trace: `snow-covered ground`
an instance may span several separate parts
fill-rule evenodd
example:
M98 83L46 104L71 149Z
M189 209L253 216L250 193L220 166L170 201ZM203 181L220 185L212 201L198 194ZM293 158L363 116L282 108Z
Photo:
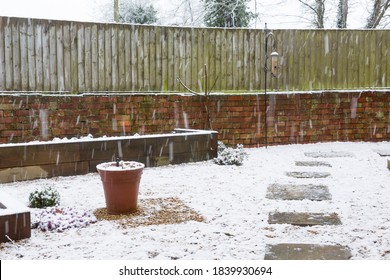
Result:
M265 244L290 243L337 244L349 246L354 259L390 259L390 172L387 168L387 158L378 155L377 150L390 150L390 142L375 143L329 143L277 146L263 148L247 149L248 157L242 166L219 166L211 161L145 169L140 186L140 207L146 199L175 197L204 217L204 222L192 221L176 224L164 224L134 227L129 227L118 221L100 221L83 228L66 230L62 232L43 232L35 228L30 239L0 244L0 259L145 259L196 259L201 260L224 259L264 259ZM0 189L27 205L30 192L43 185L55 186L61 195L61 206L92 211L105 206L103 190L98 173L81 176L67 177L1 184ZM267 186L274 183L287 184L322 184L328 186L333 199L326 201L287 201L266 199ZM283 224L268 224L268 214L275 211L318 212L336 212L340 217L343 225L302 227ZM299 179L286 176L289 171L315 171L332 173L330 177L319 179ZM327 158L315 159L305 156L305 152L332 152L351 152L353 157ZM295 166L295 161L318 160L329 162L332 166L307 167Z

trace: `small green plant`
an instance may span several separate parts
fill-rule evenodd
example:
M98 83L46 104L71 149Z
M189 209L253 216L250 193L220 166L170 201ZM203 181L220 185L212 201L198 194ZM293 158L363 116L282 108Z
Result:
M247 156L247 154L244 150L242 145L238 144L236 148L227 147L225 144L219 141L218 144L218 156L214 160L215 163L221 165L242 165L244 160Z
M41 208L50 207L54 206L59 205L60 200L60 196L57 190L50 186L46 186L42 189L38 190L36 190L30 193L29 198L29 206L33 208Z

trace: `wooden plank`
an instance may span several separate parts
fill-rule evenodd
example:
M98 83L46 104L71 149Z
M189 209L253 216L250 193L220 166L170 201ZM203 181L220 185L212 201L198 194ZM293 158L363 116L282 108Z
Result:
M191 73L190 79L191 83L191 87L195 90L197 90L198 84L198 34L197 29L193 28L191 28L189 34L191 47L189 56Z
M226 68L226 78L227 82L226 85L226 90L233 90L234 86L233 81L234 77L233 68L233 32L230 30L226 30L226 61L227 59ZM213 58L213 53L211 53L210 56L210 60L214 59Z
M248 30L242 30L243 36L243 51L242 66L242 70L241 74L242 78L242 88L246 90L250 88L249 84L250 84L249 80L250 76L249 62L249 58L250 54L249 55L250 50L249 43L249 34Z
M19 26L19 22L15 20L16 21L13 21L11 25L12 29L12 54L13 58L12 62L13 62L12 66L13 72L13 90L17 90L22 87L21 86L21 78L20 71L21 67L20 50Z
M232 78L233 82L232 86L232 90L238 90L239 86L239 75L238 66L240 62L239 51L239 36L238 32L234 31L232 34L232 49L233 53L232 60Z
M98 29L98 25L94 23L91 27L91 61L92 65L91 74L92 81L91 82L91 90L94 91L98 91L99 89L99 48Z
M63 24L61 23L61 24L57 25L56 36L56 43L57 49L56 53L57 69L57 82L58 80L57 86L57 90L61 92L65 91L65 87L64 66L64 47Z
M255 51L255 86L258 90L263 91L264 89L264 38L264 34L263 30L258 30L256 31L255 42L256 46Z
M349 40L348 45L349 43L349 49L347 57L348 57L348 87L346 88L354 88L354 85L357 85L359 81L358 79L359 77L359 66L357 63L356 59L353 58L357 56L359 50L356 43L356 38L355 33L350 33L349 36Z
M5 50L6 46L5 45L5 34L6 18L4 17L0 17L0 89L1 91L5 91L6 89L6 77L5 79L6 71Z
M376 35L376 46L377 50L375 53L375 73L376 77L375 78L376 86L379 87L383 87L385 83L385 71L382 69L386 69L386 63L383 62L387 61L382 59L386 57L385 52L385 48L383 47L386 42L384 35L384 31L382 30L377 30ZM388 47L388 45L386 45L386 50Z
M34 20L30 19L28 20L27 31L27 56L28 78L28 90L33 91L37 90L36 89L36 77L35 56L35 41Z
M386 46L389 46L390 44L390 36L389 32L386 32L384 38L385 36L385 41L383 45L383 46L385 53L384 57L382 61L384 62L385 60L387 62L385 67L387 67L383 70L385 73L385 87L390 87L390 49Z
M337 56L338 51L337 44L337 30L334 31L330 32L329 33L329 46L331 54L329 69L330 73L329 77L330 81L329 84L331 89L335 89L336 87L336 76Z
M141 82L142 86L142 90L149 91L150 91L150 52L149 54L150 48L149 50L150 44L150 28L144 28L143 33L143 43L142 47L143 51L142 50L143 55L142 59L143 63L142 65L143 71L143 81Z
M144 62L145 64L144 57L144 31L141 27L137 27L137 37L138 37L136 42L137 56L137 63L135 64L137 71L137 85L136 90L141 92L144 88Z
M181 78L183 81L184 77L180 71L180 65L181 61L180 54L180 50L182 46L180 42L180 29L175 27L173 31L171 45L173 49L173 57L172 61L173 65L172 82L173 90L182 91L183 91L182 87L177 83L175 82L177 78Z
M215 72L214 76L210 76L209 79L209 90L211 90L211 88L218 76L218 79L214 89L213 90L222 88L221 87L221 83L222 55L222 29L216 29L215 34Z
M156 36L156 28L158 28L154 26L149 28L149 44L147 48L148 48L149 54L149 66L146 68L149 68L149 87L151 91L155 91L157 90L156 85L156 70L157 64L156 59L157 55L156 53L157 49Z
M166 47L167 57L167 63L166 61L167 68L166 75L164 79L166 82L165 81L166 87L170 90L174 90L176 82L177 76L175 76L175 57L174 38L174 29L170 28L166 30L166 34L167 38L166 37L167 43Z
M79 44L78 39L78 28L76 23L71 22L70 27L70 47L71 51L70 62L71 70L70 75L71 89L72 92L77 92L79 91L78 82L78 47L79 49L78 44Z
M193 62L195 63L193 64L197 63L196 69L196 73L195 81L196 85L194 86L195 88L198 92L202 92L204 90L203 87L202 83L203 77L202 79L203 74L203 70L206 58L204 54L204 44L205 44L204 40L204 36L205 30L203 29L196 29L197 33L196 37L198 42L197 47L197 60Z
M162 53L163 49L162 47L165 39L162 27L154 27L155 33L155 42L156 46L155 51L155 62L156 66L155 67L155 71L154 76L155 74L154 83L154 87L156 91L162 91L163 89L163 84L162 59Z
M50 71L49 69L50 81L50 86L49 90L52 91L57 91L58 89L57 65L57 60L56 31L56 26L52 23L48 28L49 30L49 34L48 32L49 38L49 63Z
M216 29L209 29L209 53L208 51L209 58L207 67L208 71L209 87L208 91L209 89L210 91L211 84L210 86L211 82L209 81L213 81L215 79L216 75L216 49Z
M85 48L84 54L85 58L84 59L84 72L85 86L84 91L91 91L92 89L92 54L91 29L91 24L87 23L88 24L84 24L84 50Z
M249 30L248 33L248 59L247 66L249 70L248 79L248 87L249 91L253 91L255 88L255 61L256 63L255 56L255 47L256 49L255 42L255 30Z
M183 73L185 84L191 88L193 88L192 81L192 74L191 59L192 45L192 41L191 30L187 28L183 28L183 38L182 43L184 44L183 49L184 47L183 59L184 57L184 62L182 66L183 68Z
M80 157L79 144L77 143L67 143L66 145L60 144L47 144L19 146L2 147L1 152L2 156L0 160L0 168L18 167L39 165L46 164L57 164L61 163L79 161Z
M220 50L221 54L220 56L221 62L219 77L219 79L218 77L220 83L219 88L216 88L216 90L225 91L227 88L227 67L226 69L227 63L227 41L226 39L227 35L227 31L228 30L225 29L221 30L221 46Z
M118 90L121 91L125 91L126 89L126 73L125 69L126 61L126 52L125 39L125 35L124 26L118 26L118 55L118 75L119 81Z
M132 80L131 86L131 90L134 91L138 88L138 66L137 68L138 62L138 54L137 56L138 49L138 27L137 27L133 25L131 27L131 82Z
M84 25L78 23L77 28L77 42L78 42L77 46L77 50L78 80L78 91L83 93L86 89L85 80L85 34Z
M119 57L118 52L119 54L118 45L118 25L112 25L111 28L111 51L112 59L111 57L112 67L112 86L111 90L114 91L118 91L119 87L119 63L118 61Z
M124 51L125 61L124 68L125 74L125 89L126 91L130 91L132 87L132 72L131 63L132 53L133 51L131 47L131 31L130 29L127 25L124 29L124 45L125 53Z
M105 80L105 67L105 29L103 24L99 24L98 29L98 39L97 37L98 43L98 91L103 91L106 89Z
M50 29L48 25L44 23L42 25L42 53L43 73L43 90L45 91L49 91L51 90L50 85L51 87L50 66Z
M179 74L178 74L181 78L183 82L189 86L186 77L186 57L185 59L186 51L186 34L184 29L182 28L180 28L178 37L179 35L178 41L179 43L178 57L179 55L178 62L179 63L178 68Z
M62 47L63 45L63 72L64 86L64 90L68 91L72 91L72 87L71 60L71 41L70 24L68 23L64 23L63 28Z
M169 78L169 74L168 55L169 51L168 39L169 37L168 32L168 28L162 26L161 31L161 81L161 91L169 91L169 83L168 85Z
M108 25L103 26L105 27L105 33L104 37L105 41L104 48L104 67L105 73L104 78L105 82L105 86L104 90L108 91L112 91L112 41L111 34L112 30L110 25L106 24Z
M42 91L43 89L43 50L42 45L43 47L42 40L42 24L41 20L37 20L35 26L34 24L35 36L35 54L36 82L36 90L38 91Z
M30 90L29 89L29 84L28 79L29 81L28 70L28 58L27 29L27 21L20 21L19 27L20 49L20 66L21 86L21 90L26 91Z
M244 70L245 57L245 53L244 36L245 30L243 29L237 29L238 35L238 58L236 68L237 73L239 77L238 80L238 89L244 89L245 87L245 74L246 74Z

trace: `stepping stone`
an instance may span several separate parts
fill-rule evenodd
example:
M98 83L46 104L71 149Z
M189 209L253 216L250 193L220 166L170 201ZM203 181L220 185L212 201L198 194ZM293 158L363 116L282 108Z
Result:
M332 198L331 194L330 194L327 186L321 185L311 185L313 184L305 185L289 185L273 184L268 187L267 191L266 198L270 199L293 200L302 200L306 199L314 201L331 200Z
M326 245L304 244L285 244L266 245L266 250L264 260L349 260L352 256L350 251L348 247L339 245Z
M269 213L268 224L289 224L299 226L305 226L326 225L340 225L341 223L339 216L335 213L307 213L301 212L303 213L297 212L276 212L272 213Z
M331 151L327 152L308 152L304 153L306 157L321 158L332 158L353 157L355 156L351 153L342 151Z
M380 150L376 151L381 157L389 157L390 155L390 150Z
M287 172L286 175L290 177L299 178L325 178L330 176L331 174L327 172Z
M332 167L332 165L326 162L320 161L296 161L295 164L297 166L314 167L323 166L328 167Z

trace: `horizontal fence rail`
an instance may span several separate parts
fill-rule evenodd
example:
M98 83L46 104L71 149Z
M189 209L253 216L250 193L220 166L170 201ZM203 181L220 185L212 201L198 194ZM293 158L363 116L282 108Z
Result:
M77 22L1 17L0 22L0 91L20 91L83 92L117 91L132 92L155 92L185 91L176 78L181 79L188 87L197 91L204 91L204 64L208 69L208 77L210 86L216 81L213 91L264 91L264 30L256 29L191 28ZM294 90L343 89L382 87L390 87L390 30L274 30L279 56L279 77L275 79L268 73L267 78L268 89L287 91Z

